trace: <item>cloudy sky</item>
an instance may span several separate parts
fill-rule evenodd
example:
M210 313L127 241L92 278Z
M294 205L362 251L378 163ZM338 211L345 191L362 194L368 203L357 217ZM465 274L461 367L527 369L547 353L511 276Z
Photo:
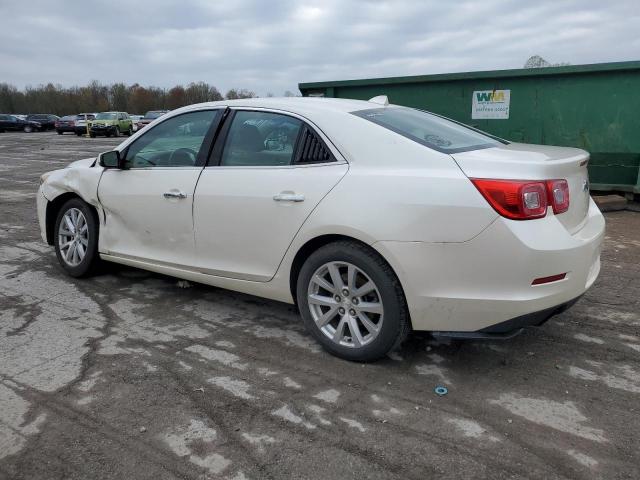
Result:
M539 1L493 0L471 1L414 0L386 1L324 0L320 1L254 0L141 0L100 2L88 0L55 2L47 0L14 1L0 0L0 80L21 87L51 82L67 86L85 84L94 78L106 83L118 81L165 87L202 80L215 85L223 92L232 87L248 88L262 95L270 92L280 96L285 90L297 91L298 82L522 67L528 57L537 53L551 62L588 63L633 60L640 60L640 10L638 0L565 0Z

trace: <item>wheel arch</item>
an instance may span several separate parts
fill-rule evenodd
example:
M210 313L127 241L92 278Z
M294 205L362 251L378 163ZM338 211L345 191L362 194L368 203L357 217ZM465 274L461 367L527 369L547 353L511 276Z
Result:
M289 284L290 292L295 304L297 305L296 287L299 274L304 263L309 256L323 246L339 241L349 241L363 246L382 259L389 267L395 275L406 298L405 290L400 276L391 262L384 257L378 250L374 248L368 243L351 236L342 234L323 234L310 239L299 248L293 259L289 273Z
M84 200L80 195L75 192L65 192L48 202L46 207L45 222L45 228L47 244L54 245L54 233L56 220L62 206L69 200L74 198L78 198L88 205L95 216L98 221L99 219L97 208ZM100 228L100 222L97 221L98 228Z

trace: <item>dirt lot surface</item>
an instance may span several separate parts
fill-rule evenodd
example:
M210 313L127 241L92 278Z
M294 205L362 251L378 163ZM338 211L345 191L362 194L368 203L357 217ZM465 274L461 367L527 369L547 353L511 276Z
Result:
M167 479L171 478L290 479L561 478L640 479L640 214L629 211L609 213L601 274L594 287L569 311L510 341L436 343L427 336L414 336L390 358L370 365L344 362L323 352L305 332L293 307L197 284L182 289L178 280L115 265L103 274L83 281L63 275L51 248L40 240L34 203L40 174L108 149L119 140L78 138L73 135L0 133L0 477L23 479ZM440 384L448 386L448 394L439 398L433 389Z

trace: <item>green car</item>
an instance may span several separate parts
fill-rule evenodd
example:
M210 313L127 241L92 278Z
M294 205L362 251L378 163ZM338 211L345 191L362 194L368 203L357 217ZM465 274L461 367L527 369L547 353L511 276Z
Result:
M122 134L129 135L133 135L133 123L127 112L103 112L97 114L94 120L90 122L89 129L90 137L94 138L99 135L104 135L107 137L115 136L116 137Z

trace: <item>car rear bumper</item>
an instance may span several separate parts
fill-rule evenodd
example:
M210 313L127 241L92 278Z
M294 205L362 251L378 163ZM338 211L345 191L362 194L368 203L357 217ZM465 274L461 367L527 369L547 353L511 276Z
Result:
M539 324L585 292L594 282L600 270L600 249L604 234L605 219L591 199L586 221L578 232L570 234L553 214L538 220L516 221L499 218L472 240L460 243L378 242L373 245L391 264L402 283L410 312L414 329L441 332L470 332L503 333L511 329L518 329L520 324ZM533 279L566 273L566 279L532 286Z

